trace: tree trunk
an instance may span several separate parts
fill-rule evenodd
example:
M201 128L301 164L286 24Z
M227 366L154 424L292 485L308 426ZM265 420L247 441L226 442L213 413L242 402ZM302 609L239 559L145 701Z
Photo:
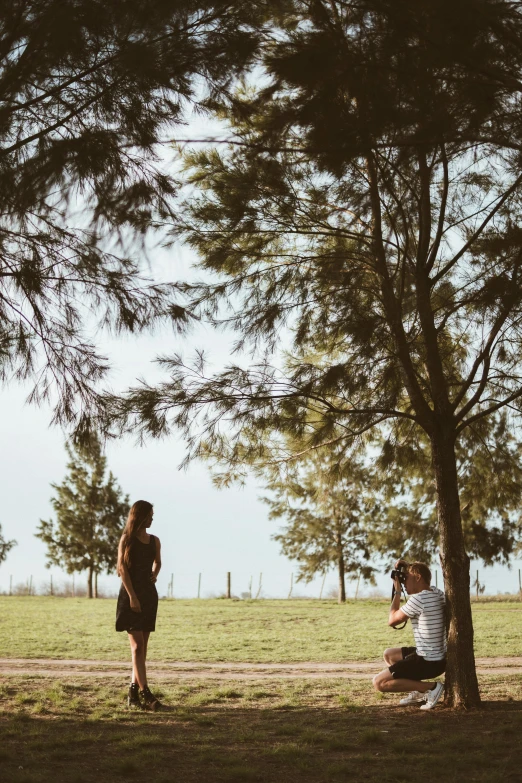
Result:
M446 703L453 707L476 707L481 703L476 673L473 646L473 627L470 597L470 560L465 550L460 510L454 433L438 428L431 438L433 464L435 475L440 538L440 553L445 585L448 634L447 668L445 681L446 689Z
M89 565L88 572L88 598L92 599L93 597L93 567Z
M343 552L341 535L339 533L337 542L338 548L338 603L341 604L346 602L345 573L344 553Z
M98 599L98 571L95 571L94 574L94 598Z

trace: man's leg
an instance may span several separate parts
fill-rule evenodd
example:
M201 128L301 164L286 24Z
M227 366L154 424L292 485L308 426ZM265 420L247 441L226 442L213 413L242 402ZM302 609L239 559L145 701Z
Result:
M435 687L437 683L426 682L401 678L400 679L394 678L389 669L385 669L378 674L373 679L373 684L376 690L380 692L404 692L417 691L425 693Z
M402 647L397 648L389 648L385 650L383 654L383 658L388 667L399 661L403 659Z

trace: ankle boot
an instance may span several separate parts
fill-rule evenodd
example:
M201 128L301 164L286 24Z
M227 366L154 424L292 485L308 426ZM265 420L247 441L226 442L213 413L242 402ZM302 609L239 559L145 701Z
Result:
M139 695L139 687L137 683L131 683L128 693L128 707L131 708L142 709L142 706Z
M143 702L143 706L145 710L155 711L160 710L162 706L158 699L152 694L147 685L143 690L140 690L140 696Z

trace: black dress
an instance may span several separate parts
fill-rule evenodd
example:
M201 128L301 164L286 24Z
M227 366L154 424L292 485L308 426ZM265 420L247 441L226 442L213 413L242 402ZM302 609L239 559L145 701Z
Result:
M135 612L131 610L129 597L126 589L122 583L117 601L116 620L116 631L154 631L158 604L158 595L155 585L151 580L152 568L156 553L156 538L151 534L149 543L145 544L135 537L132 541L130 552L130 562L129 573L133 587L141 606L141 612Z

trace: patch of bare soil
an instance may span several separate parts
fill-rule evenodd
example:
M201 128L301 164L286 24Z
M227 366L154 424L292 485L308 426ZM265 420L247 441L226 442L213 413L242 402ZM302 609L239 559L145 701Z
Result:
M306 662L296 663L264 663L260 664L244 663L160 662L149 661L147 665L148 671L156 679L172 680L213 679L219 680L234 679L254 680L271 679L321 679L332 678L355 679L367 679L385 667L381 659L367 662L323 663ZM73 676L94 677L125 677L129 674L130 662L120 662L95 660L25 659L0 658L0 675L31 675L63 677ZM476 659L478 674L522 674L522 657L492 657Z

